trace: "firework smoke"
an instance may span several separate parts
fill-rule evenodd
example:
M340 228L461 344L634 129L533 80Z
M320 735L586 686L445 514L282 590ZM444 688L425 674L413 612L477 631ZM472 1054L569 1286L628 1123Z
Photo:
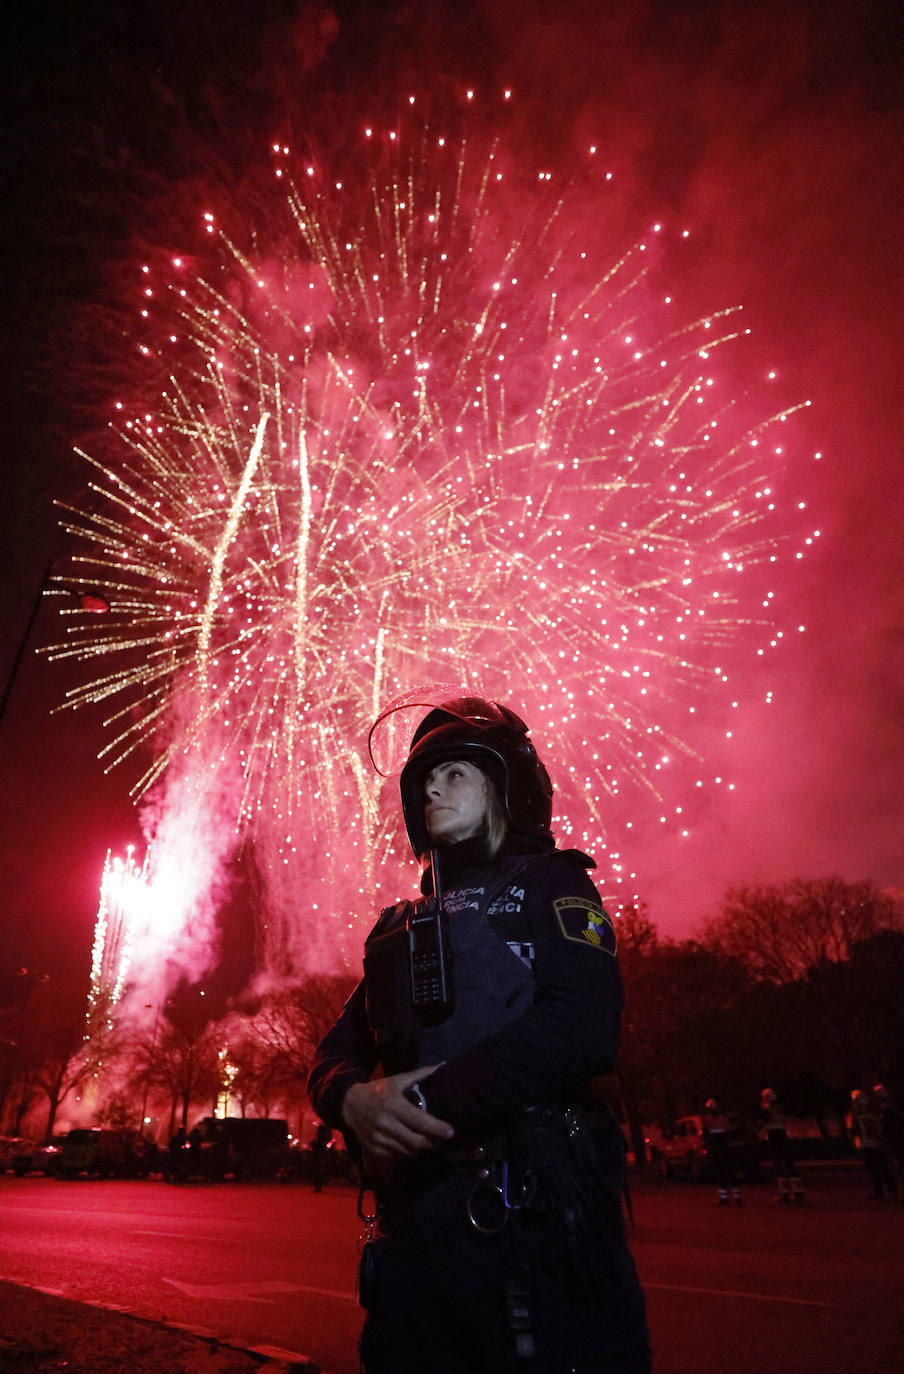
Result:
M148 758L134 791L150 796L155 862L175 864L195 894L177 908L210 911L217 862L244 842L267 880L266 963L321 963L373 914L375 885L395 897L405 853L393 798L366 762L367 727L388 700L438 678L510 703L529 721L558 788L555 823L561 839L596 855L606 896L616 904L636 891L621 845L638 817L685 829L695 787L724 779L719 763L696 764L695 715L723 722L742 699L726 663L752 665L780 642L772 577L803 554L804 536L789 541L800 504L782 490L790 412L764 419L762 402L734 389L726 356L745 332L735 310L687 322L662 282L663 234L658 227L624 251L606 242L607 170L594 146L571 183L551 169L517 167L486 137L447 136L412 119L389 128L366 127L336 161L273 146L273 220L228 235L209 211L210 260L144 263L141 353L169 377L152 406L122 400L108 453L86 456L94 472L92 505L66 511L65 525L81 546L62 588L92 584L112 607L103 622L73 610L55 657L76 656L92 671L67 704L108 706L107 765Z

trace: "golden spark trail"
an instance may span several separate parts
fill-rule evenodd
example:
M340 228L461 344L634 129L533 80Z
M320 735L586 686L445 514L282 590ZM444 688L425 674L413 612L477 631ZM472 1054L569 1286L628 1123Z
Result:
M270 416L265 412L259 420L255 436L244 471L220 539L215 549L211 567L207 599L201 619L196 660L202 712L207 715L210 708L208 702L208 669L214 617L222 594L223 570L227 553L237 534L253 479L261 457L265 432Z

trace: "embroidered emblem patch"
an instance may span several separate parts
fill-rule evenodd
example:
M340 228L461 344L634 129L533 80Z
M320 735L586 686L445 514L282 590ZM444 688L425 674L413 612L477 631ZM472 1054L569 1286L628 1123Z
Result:
M566 939L590 945L614 956L616 952L616 938L612 921L604 910L587 899L578 897L564 897L554 901L554 909L562 933Z

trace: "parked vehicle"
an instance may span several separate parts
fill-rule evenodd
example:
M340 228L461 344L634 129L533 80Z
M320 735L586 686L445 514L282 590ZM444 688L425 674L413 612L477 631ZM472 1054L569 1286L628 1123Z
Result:
M38 1144L25 1142L22 1147L13 1157L11 1166L16 1177L22 1177L31 1172L38 1172L51 1177L56 1174L62 1151L62 1145L66 1138L65 1134L59 1134L47 1138Z
M34 1148L34 1142L28 1138L3 1136L0 1140L0 1173L4 1173L13 1168L13 1164L16 1156Z
M695 1181L713 1176L714 1156L705 1116L689 1115L678 1119L670 1129L663 1130L657 1145L660 1172L665 1179L685 1175ZM729 1122L728 1149L732 1168L739 1175L752 1181L759 1178L764 1148L755 1129L739 1113L724 1113Z
M286 1119L268 1118L225 1118L207 1117L202 1119L188 1136L188 1148L182 1152L187 1156L184 1167L185 1175L196 1174L207 1178L220 1179L230 1176L236 1179L260 1179L286 1177L291 1169L290 1134Z
M125 1128L72 1129L64 1139L56 1170L58 1177L71 1178L83 1173L109 1178L116 1177L145 1177L156 1164L148 1149L148 1144L136 1131Z

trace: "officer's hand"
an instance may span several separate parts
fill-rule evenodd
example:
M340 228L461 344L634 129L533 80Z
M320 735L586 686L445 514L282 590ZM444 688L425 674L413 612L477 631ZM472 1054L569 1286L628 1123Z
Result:
M404 1090L433 1071L435 1065L352 1086L345 1095L342 1110L344 1124L354 1133L368 1158L380 1161L416 1156L452 1138L454 1134L452 1126L409 1102L403 1095Z

